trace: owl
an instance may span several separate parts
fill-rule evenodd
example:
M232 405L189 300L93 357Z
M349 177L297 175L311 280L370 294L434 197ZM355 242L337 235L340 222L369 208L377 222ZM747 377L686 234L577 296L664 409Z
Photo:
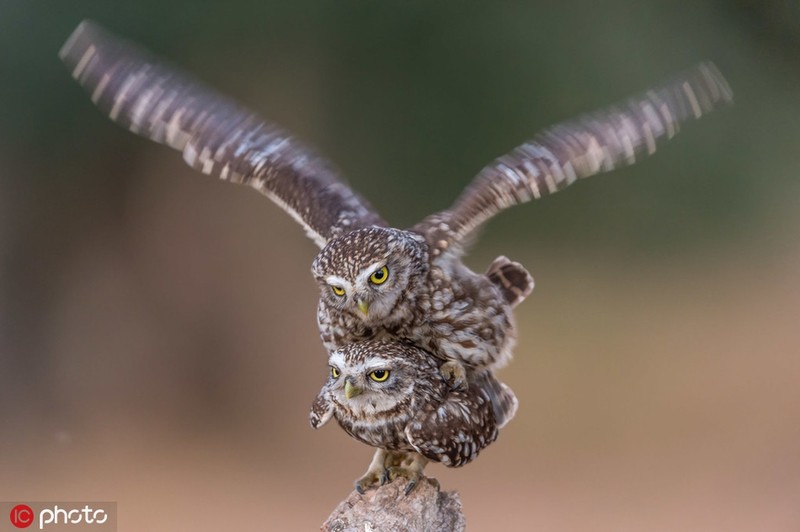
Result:
M311 270L321 290L317 314L321 337L329 353L355 342L386 340L409 343L430 353L441 363L442 376L455 387L467 391L471 384L482 383L509 360L516 336L512 310L533 289L533 279L520 264L499 256L484 273L472 272L461 259L480 226L504 209L559 191L578 180L628 164L654 151L659 140L672 138L684 122L695 119L733 98L728 84L712 63L700 63L671 80L609 108L550 127L483 168L449 209L433 214L407 230L390 227L363 198L344 184L330 164L279 128L134 45L112 35L91 22L83 22L59 52L74 78L90 93L92 101L114 121L140 135L182 151L184 160L192 167L220 179L252 187L275 202L301 224L320 249ZM491 396L500 425L512 417L517 404Z
M475 459L477 454L497 438L499 428L486 388L495 387L499 397L510 389L486 373L491 383L470 383L462 389L454 389L440 371L438 358L413 345L387 340L369 340L364 342L350 343L330 353L328 378L312 405L310 420L312 427L319 428L333 417L350 436L377 449L365 475L356 481L356 489L363 494L368 489L399 477L408 479L406 493L410 492L418 482L428 461L439 462L450 467L459 467Z

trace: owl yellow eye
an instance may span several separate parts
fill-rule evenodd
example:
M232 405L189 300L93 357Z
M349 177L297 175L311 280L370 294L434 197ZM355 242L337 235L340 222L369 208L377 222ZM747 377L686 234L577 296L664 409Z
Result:
M376 382L383 382L387 380L389 376L390 372L387 370L376 370L369 373L369 377Z
M331 375L334 379L338 378L340 374L339 370L335 367L331 366Z
M373 284L378 285L382 284L388 279L389 273L389 269L385 266L380 269L376 271L371 275L369 279Z
M339 286L334 285L330 285L332 290L335 295L340 297L345 295L345 289Z

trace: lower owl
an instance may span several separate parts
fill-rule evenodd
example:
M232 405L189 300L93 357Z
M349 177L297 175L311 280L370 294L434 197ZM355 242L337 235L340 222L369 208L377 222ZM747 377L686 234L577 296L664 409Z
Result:
M455 387L440 370L441 360L423 350L408 344L394 341L373 340L345 345L329 356L330 375L313 403L310 415L311 426L318 429L333 417L350 436L377 449L368 470L355 484L359 493L401 476L408 480L406 494L416 486L428 461L439 462L450 467L459 467L475 459L480 452L497 438L499 429L513 417L518 403L512 391L487 371L478 374L468 373L466 386Z

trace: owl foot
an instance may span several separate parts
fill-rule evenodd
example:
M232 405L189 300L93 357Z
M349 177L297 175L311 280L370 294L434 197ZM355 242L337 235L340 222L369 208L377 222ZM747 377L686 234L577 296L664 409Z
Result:
M355 482L355 490L363 496L367 490L377 487L385 483L385 476L383 471L368 471L366 474Z
M449 384L453 390L467 390L467 381L466 370L460 362L453 360L449 360L440 367L440 373Z
M391 460L393 454L381 449L376 449L375 453L366 473L355 482L355 488L360 494L364 495L367 490L382 485L386 482L385 474L387 466L387 461Z
M405 490L405 495L408 495L417 485L421 479L425 478L423 474L423 470L428 461L428 459L416 453L408 457L408 466L396 466L388 467L386 471L387 475L389 481L393 481L399 477L407 479L408 483ZM428 479L436 484L438 490L438 481L432 479Z

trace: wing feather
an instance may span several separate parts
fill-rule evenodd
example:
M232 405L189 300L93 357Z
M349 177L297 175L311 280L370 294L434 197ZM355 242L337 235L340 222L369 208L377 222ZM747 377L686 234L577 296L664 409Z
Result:
M114 121L135 133L183 152L183 158L193 168L225 180L250 186L268 197L295 218L319 246L348 230L371 225L386 225L370 206L339 179L330 164L283 131L231 100L217 93L178 69L159 60L143 49L111 34L93 22L83 21L64 45L59 54L73 76L89 93L93 102Z
M614 106L550 127L485 167L448 210L432 215L413 228L426 236L437 254L447 249L460 249L473 231L502 210L561 190L578 180L634 163L639 159L654 152L658 141L674 137L683 122L699 118L720 104L732 102L732 91L724 78L712 62L703 62L684 72L672 80Z

